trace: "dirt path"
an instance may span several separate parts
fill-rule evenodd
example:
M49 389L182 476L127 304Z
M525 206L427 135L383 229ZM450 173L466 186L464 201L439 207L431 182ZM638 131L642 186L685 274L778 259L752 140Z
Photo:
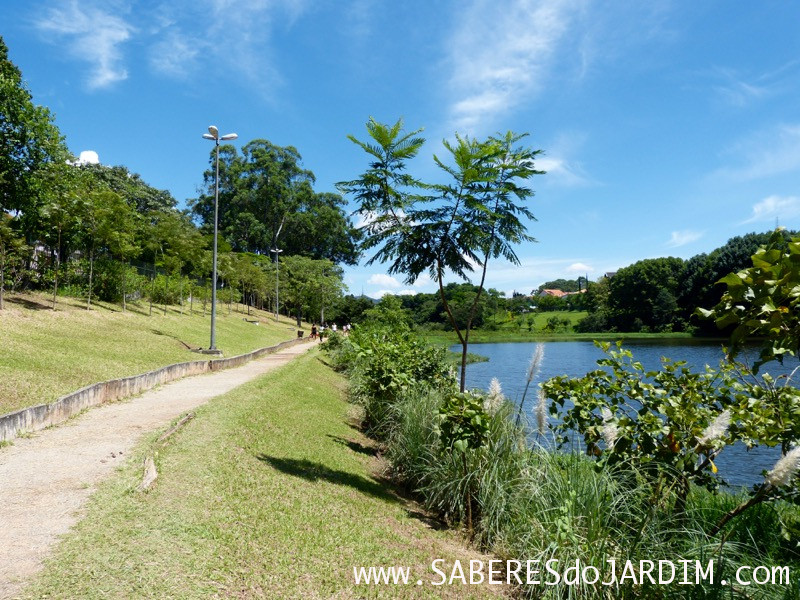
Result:
M311 342L296 345L233 369L187 378L167 384L131 400L100 406L58 427L42 431L28 438L17 438L12 446L0 449L0 598L13 598L21 589L25 580L37 571L59 536L67 532L80 518L82 508L98 483L126 459L134 445L143 434L167 425L176 417L236 387L284 364L317 343Z

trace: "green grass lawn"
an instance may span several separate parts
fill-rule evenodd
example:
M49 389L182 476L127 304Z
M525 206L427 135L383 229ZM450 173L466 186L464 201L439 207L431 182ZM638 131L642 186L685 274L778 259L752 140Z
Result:
M88 312L83 301L59 297L58 310L50 310L50 299L43 295L11 295L0 316L0 415L25 407L48 402L91 383L141 373L169 364L200 359L199 355L188 350L184 343L194 347L209 347L210 315L202 316L202 306L195 304L193 316L186 305L182 315L178 306L168 307L166 316L162 307L153 307L153 316L148 316L148 305L131 305L124 314L118 305L98 303ZM256 310L248 317L245 308L229 311L227 305L219 305L217 319L217 347L224 351L225 356L232 356L296 337L295 322L285 318L276 324L271 314ZM244 317L261 320L258 326L244 321Z
M63 540L41 574L25 593L29 598L198 598L221 597L250 598L459 598L495 596L502 590L466 585L434 587L429 583L438 579L430 569L431 560L442 557L450 566L456 558L468 565L469 558L488 558L466 549L455 532L435 530L415 505L395 495L373 472L381 466L370 441L347 422L352 407L344 401L345 380L322 363L317 350L196 410L197 416L165 443L157 444L155 432L142 442L125 465L92 496L85 518ZM412 566L412 585L356 586L353 580L353 566ZM155 453L160 475L150 492L135 491L141 479L143 457Z

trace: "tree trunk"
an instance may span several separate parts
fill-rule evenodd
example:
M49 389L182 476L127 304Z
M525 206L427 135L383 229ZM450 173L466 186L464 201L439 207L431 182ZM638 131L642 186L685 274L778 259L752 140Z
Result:
M87 310L91 310L92 283L93 285L93 259L94 261L93 248L89 253L89 261L90 265L89 276L89 282L87 302Z
M126 307L127 275L130 266L129 261L125 261L127 262L123 265L122 284L122 308L123 312L126 312Z
M156 263L154 256L153 273L151 281L151 292L149 304L149 316L152 316L153 302L154 293L155 289L156 264Z
M58 273L60 269L60 257L61 229L59 226L58 233L58 245L56 249L56 263L54 283L53 302L52 310L55 310L57 301L58 279Z
M439 286L440 296L449 319L457 335L462 346L462 365L460 379L460 392L464 393L465 387L465 380L466 370L465 368L468 343L457 324L456 320L446 299L443 283L443 269L441 263L437 261L437 277Z

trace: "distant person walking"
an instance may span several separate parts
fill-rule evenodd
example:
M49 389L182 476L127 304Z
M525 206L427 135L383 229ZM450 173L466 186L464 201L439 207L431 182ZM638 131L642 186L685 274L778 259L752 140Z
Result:
M317 338L318 333L316 324L313 324L311 330L311 334L310 336L312 340L318 339Z

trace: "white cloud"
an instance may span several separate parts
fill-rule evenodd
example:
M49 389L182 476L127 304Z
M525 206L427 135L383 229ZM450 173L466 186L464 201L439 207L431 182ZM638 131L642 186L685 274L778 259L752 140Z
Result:
M684 230L680 231L673 231L669 240L665 245L670 248L677 248L686 245L699 239L703 236L705 232L701 232L689 230Z
M124 65L120 46L131 38L134 28L119 16L107 13L101 8L90 3L73 0L69 2L62 2L60 8L52 8L41 18L37 20L36 25L39 30L66 39L69 52L79 60L89 63L91 68L87 84L90 89L106 88L129 77Z
M713 175L734 181L748 181L800 170L800 124L783 124L776 127L757 132L737 142L727 149L725 153L737 157L737 164L718 169Z
M751 217L741 223L750 223L768 221L778 219L789 219L795 217L800 216L800 198L792 196L788 197L784 197L772 195L755 204L753 207Z
M397 288L401 287L402 285L397 279L391 276L384 274L373 274L367 281L368 284L375 285L379 285L384 287Z
M505 2L477 1L465 9L449 42L449 62L452 72L449 82L454 101L450 109L456 128L461 131L473 131L479 124L511 109L539 92L549 71L557 46L567 30L570 17L578 3L568 0L537 2L526 0L510 0Z
M586 273L593 272L594 268L584 263L580 262L576 262L568 266L566 269L567 272L572 273L584 274Z

